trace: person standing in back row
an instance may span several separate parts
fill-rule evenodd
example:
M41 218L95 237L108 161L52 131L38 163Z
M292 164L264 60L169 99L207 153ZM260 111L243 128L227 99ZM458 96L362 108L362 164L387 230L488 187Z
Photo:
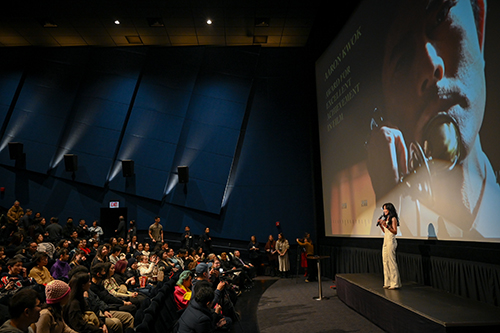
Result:
M153 240L151 241L155 243L158 242L164 242L163 233L163 228L161 224L160 223L160 217L156 215L154 223L149 227L149 237Z

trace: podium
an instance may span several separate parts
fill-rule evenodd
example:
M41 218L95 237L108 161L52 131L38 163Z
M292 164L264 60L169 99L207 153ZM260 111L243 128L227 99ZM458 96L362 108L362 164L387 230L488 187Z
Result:
M314 297L312 298L320 301L323 300L328 299L328 297L323 297L322 294L321 272L320 262L321 260L330 258L330 256L321 256L315 255L317 256L308 256L308 259L312 259L316 260L317 267L318 287L318 292L319 296L318 297Z

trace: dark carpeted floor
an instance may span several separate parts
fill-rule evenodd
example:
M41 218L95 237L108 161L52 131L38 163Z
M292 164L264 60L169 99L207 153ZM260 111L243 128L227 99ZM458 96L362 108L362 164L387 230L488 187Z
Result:
M239 323L235 323L231 333L303 333L327 333L362 332L384 332L381 329L347 306L337 298L335 289L329 288L333 284L332 280L323 278L322 286L323 296L330 298L319 301L312 298L318 296L318 282L305 283L304 278L282 279L277 279L265 277L258 277L254 279L255 285L253 289L243 293L239 298L235 308L243 315Z

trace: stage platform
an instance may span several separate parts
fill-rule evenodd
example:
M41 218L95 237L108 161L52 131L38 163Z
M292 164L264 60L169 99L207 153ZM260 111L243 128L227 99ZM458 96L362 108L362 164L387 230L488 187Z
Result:
M403 283L403 288L396 290L383 289L383 276L375 274L338 274L336 278L337 292L338 297L346 304L383 329L390 332L500 332L500 308L476 301L453 295L449 293L414 283Z

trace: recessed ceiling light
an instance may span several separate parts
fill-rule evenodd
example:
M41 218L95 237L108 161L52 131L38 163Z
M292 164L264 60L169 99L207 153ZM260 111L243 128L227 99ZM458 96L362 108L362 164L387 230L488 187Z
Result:
M142 39L141 40L140 36L125 36L127 40L129 43L130 44L143 44Z
M209 25L211 25L213 23L211 19L209 19L205 22Z
M120 21L119 20L115 20L114 23L116 25L120 25Z

